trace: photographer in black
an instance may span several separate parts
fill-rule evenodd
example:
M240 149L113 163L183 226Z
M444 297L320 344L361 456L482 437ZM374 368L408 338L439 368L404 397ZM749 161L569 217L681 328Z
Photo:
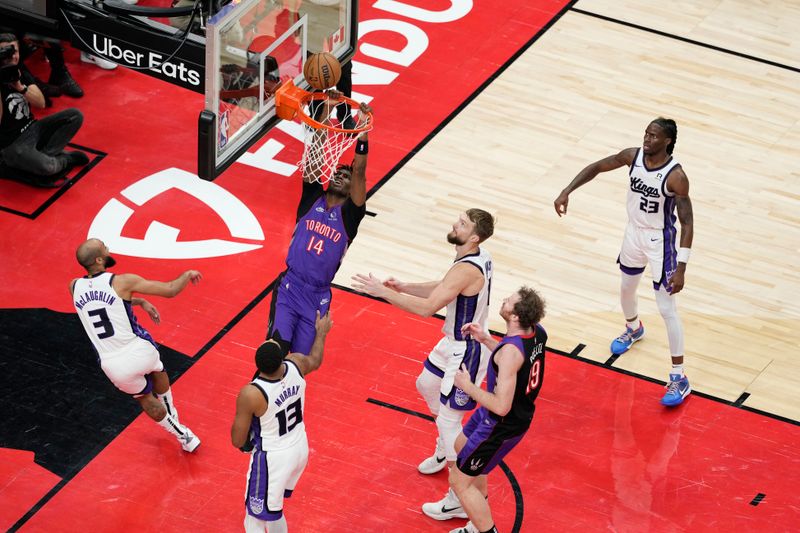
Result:
M11 179L38 186L54 187L62 185L65 177L71 168L87 164L89 160L85 153L75 151L65 153L64 149L82 125L83 116L79 110L71 108L53 114L40 120L34 119L30 106L45 108L45 98L37 84L26 85L20 81L19 60L19 44L15 35L10 33L0 33L0 145L0 177Z

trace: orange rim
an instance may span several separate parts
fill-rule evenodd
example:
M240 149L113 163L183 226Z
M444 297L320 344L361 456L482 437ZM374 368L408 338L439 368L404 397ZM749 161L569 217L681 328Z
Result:
M373 119L372 113L366 113L366 124L359 128L350 129L340 128L319 122L310 117L302 108L312 100L323 100L329 97L324 93L312 93L295 86L292 80L286 80L275 92L276 113L281 119L292 120L296 117L313 128L318 129L325 129L336 132L350 134L358 134L372 129ZM336 102L347 102L351 107L358 108L360 104L356 101L346 96L341 96Z

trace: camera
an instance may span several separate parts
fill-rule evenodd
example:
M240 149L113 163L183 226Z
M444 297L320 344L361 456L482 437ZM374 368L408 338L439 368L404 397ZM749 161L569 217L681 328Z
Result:
M17 64L7 64L13 57L16 51L15 45L5 45L0 47L0 83L13 83L19 80L20 76L19 68Z
M5 61L13 56L17 48L12 44L0 46L0 63Z

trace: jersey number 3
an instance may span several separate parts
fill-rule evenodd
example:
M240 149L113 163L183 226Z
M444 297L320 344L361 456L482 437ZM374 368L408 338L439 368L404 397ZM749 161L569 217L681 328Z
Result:
M102 331L98 331L98 339L105 339L114 335L113 325L109 318L105 307L86 312L88 316L100 318L98 322L93 322L92 325L98 330L102 329Z
M300 398L283 410L276 414L279 424L279 436L282 436L289 432L303 420L302 405Z

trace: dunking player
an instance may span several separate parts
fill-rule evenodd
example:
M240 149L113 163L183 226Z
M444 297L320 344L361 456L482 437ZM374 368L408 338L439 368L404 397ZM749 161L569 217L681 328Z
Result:
M246 533L264 533L268 529L269 533L286 533L288 526L282 512L284 498L291 495L307 463L309 450L303 417L304 413L306 384L304 376L318 368L322 362L325 338L333 324L328 314L320 318L318 311L315 324L316 335L308 355L293 353L286 356L283 347L273 339L266 341L257 349L255 359L259 372L252 382L242 388L237 399L236 414L231 430L232 444L243 451L252 452L245 499L246 513L244 524Z
M649 262L657 305L666 325L672 364L667 391L661 401L665 406L679 405L692 390L683 369L684 347L683 327L677 312L676 294L682 290L693 237L693 213L689 193L689 181L682 167L672 156L677 139L677 125L672 119L657 118L646 127L642 148L628 148L591 164L582 170L553 202L559 216L566 214L570 192L592 180L599 173L629 166L629 188L627 196L628 223L618 261L621 272L621 305L626 321L625 331L611 343L610 349L615 356L623 353L644 336L644 327L638 316L637 288L643 272ZM675 208L681 227L680 248L676 250Z
M331 299L331 283L351 242L355 237L366 210L366 172L368 148L368 135L365 131L358 138L352 165L339 164L325 191L317 180L320 169L310 166L304 169L302 194L297 211L297 222L286 259L287 268L278 278L271 305L267 338L281 339L292 352L308 353L315 338L314 319L316 313L327 314ZM371 112L371 107L362 103L360 107L362 113ZM339 94L334 91L328 91L332 101Z
M448 242L455 245L456 255L454 263L442 280L419 283L404 283L391 277L383 283L372 275L359 274L353 277L355 289L383 299L404 310L423 316L429 316L446 305L447 309L443 330L444 336L430 353L416 382L417 388L435 417L439 435L434 455L421 462L417 469L424 474L433 474L454 463L456 456L454 445L465 412L475 407L475 402L460 388L454 385L454 375L461 364L466 367L473 382L480 385L485 375L488 355L477 341L462 334L462 325L476 321L486 331L492 272L491 254L479 245L491 236L494 230L494 219L489 213L480 209L470 209L460 215L447 237ZM438 520L467 516L451 490L442 501L423 504L423 512Z
M537 292L527 287L523 287L503 301L500 314L507 324L507 334L499 342L488 335L480 324L472 323L463 326L463 332L492 350L485 391L472 382L469 373L461 368L455 376L455 384L481 405L473 414L456 441L458 453L457 467L450 470L450 484L462 503L470 520L463 528L454 529L451 533L497 533L487 499L487 475L523 438L531 424L535 409L534 403L542 386L545 364L544 349L548 335L539 324L545 313L545 303Z
M107 270L116 264L102 240L90 239L79 245L76 254L77 260L87 271L87 276L71 280L69 287L77 313L97 353L101 369L118 389L130 395L139 402L144 412L166 430L175 436L185 451L193 452L201 442L187 427L180 423L172 398L169 379L162 364L156 344L148 332L137 322L131 306L140 305L157 325L161 320L156 308L143 298L132 296L136 293L168 297L176 297L190 282L198 284L202 276L197 270L189 270L170 282L151 281L134 274L113 274Z

